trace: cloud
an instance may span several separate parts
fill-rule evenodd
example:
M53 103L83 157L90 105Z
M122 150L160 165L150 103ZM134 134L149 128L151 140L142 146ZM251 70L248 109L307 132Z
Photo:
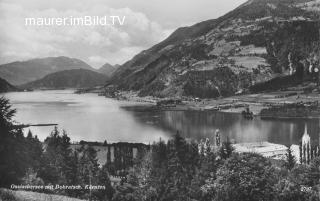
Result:
M13 0L11 1L4 0L0 2L0 25L2 28L0 32L0 62L3 63L19 60L24 60L32 58L62 55L82 59L97 68L107 62L113 64L122 63L128 60L136 54L144 49L146 49L167 37L170 31L165 29L158 23L149 19L145 14L135 11L129 8L112 8L102 3L96 4L89 1L80 1L76 0L62 1L58 0L56 4L46 7L42 2L45 0L30 0L27 5L24 1ZM33 18L44 17L49 18L58 17L111 16L113 15L120 16L125 16L125 24L122 26L118 25L112 26L25 26L25 18L31 17ZM86 2L82 5L78 2Z
M102 65L103 59L89 59L93 56L103 58L111 64L123 63L141 51L150 47L163 40L178 27L189 25L205 20L218 17L247 0L227 0L223 1L217 0L187 0L160 0L156 1L144 0L34 0L0 0L0 63L5 63L18 60L24 60L38 57L57 56L62 55L81 59L98 68ZM24 17L67 17L86 16L108 16L113 15L126 16L124 26L111 26L103 27L99 26L89 27L74 26L68 27L28 27L24 26Z

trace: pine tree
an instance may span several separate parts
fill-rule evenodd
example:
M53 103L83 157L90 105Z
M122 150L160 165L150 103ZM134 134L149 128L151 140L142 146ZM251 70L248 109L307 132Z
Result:
M303 155L302 146L302 142L300 142L299 148L300 162L302 165L303 163Z
M192 180L192 182L190 188L190 197L191 197L196 200L211 200L207 197L212 195L204 191L202 187L204 186L207 180L214 180L215 178L216 173L217 169L216 158L216 154L212 151L205 155L207 156L201 158L197 171Z
M110 146L108 146L107 159L107 164L111 165L110 164L111 162L111 150Z
M21 129L17 129L13 124L13 118L16 112L16 110L11 107L9 100L3 97L0 97L0 187L7 187L14 183L18 183L20 179L24 176L28 168L27 153L25 149L26 142Z
M291 170L295 165L296 161L295 157L292 152L290 145L287 149L286 157L286 161L285 166L288 170Z
M78 177L78 181L83 185L93 185L97 184L98 180L98 174L99 168L96 150L92 147L88 145L83 145L79 150L79 156L80 154L78 169L79 176ZM82 193L86 193L88 198L91 198L92 191L90 189L89 194L85 189Z
M31 130L29 130L26 138L25 139L26 143L25 147L28 159L29 168L33 169L36 172L38 172L40 168L41 164L41 159L43 151L42 144L36 136L33 137Z
M105 190L99 190L95 192L94 193L95 197L96 197L100 200L111 200L113 196L114 192L114 190L111 184L111 182L108 171L107 164L106 164L99 170L98 175L98 179L97 184L100 185L105 186Z
M61 137L61 142L58 148L59 155L61 155L61 160L60 162L61 170L60 170L63 174L66 180L66 183L71 185L74 175L73 173L74 169L74 164L72 164L76 161L72 160L75 158L72 155L72 151L70 147L71 143L70 144L70 139L67 134L65 130L63 130L63 133Z
M180 189L183 187L183 171L184 171L180 160L177 153L173 147L169 156L168 164L167 187L168 187L163 196L165 196L166 200L173 200L180 196L181 192L182 193Z
M73 155L71 156L69 164L70 164L69 169L70 167L70 172L68 176L69 185L76 185L80 184L79 179L80 175L78 171L79 159L79 155L77 151L73 151L71 155ZM81 193L77 192L79 191L69 190L69 191L67 190L68 195L75 197L79 196Z
M29 130L27 135L27 139L32 139L33 137L33 135L30 129Z
M45 150L43 154L42 161L42 167L39 175L43 178L46 183L60 183L71 184L74 176L72 172L72 168L74 160L72 160L72 152L70 148L70 139L64 130L62 136L56 126L50 136L45 139Z

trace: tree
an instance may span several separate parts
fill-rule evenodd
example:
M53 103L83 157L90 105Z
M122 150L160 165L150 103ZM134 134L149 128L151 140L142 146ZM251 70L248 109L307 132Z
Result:
M74 179L74 163L75 161L73 157L72 152L70 148L70 139L64 130L62 136L56 126L52 132L51 132L50 136L46 138L44 142L45 144L45 149L42 158L42 167L40 171L40 177L47 183L55 184L58 183L71 184Z
M2 129L11 130L13 129L13 124L12 119L14 116L16 112L16 110L11 108L13 107L11 105L9 102L9 100L3 97L0 97L0 125Z
M106 201L104 200L109 200L111 201L112 197L113 197L114 191L113 187L112 187L109 175L107 167L107 164L106 164L99 170L98 175L98 180L97 184L100 185L105 186L105 189L103 190L99 190L94 192L95 198L96 196L99 200Z
M192 181L190 188L190 197L191 197L197 200L210 200L211 197L213 197L213 191L210 191L212 188L206 185L206 182L210 180L212 181L215 180L216 176L216 172L218 168L218 165L216 159L216 154L212 151L208 152L206 156L202 157L200 160L199 168L198 168L196 173L193 178Z
M32 185L44 185L44 183L42 179L37 176L37 172L36 172L31 168L29 168L26 173L26 174L22 179L22 184L29 185L27 184Z
M295 200L299 201L310 200L315 201L320 199L319 190L320 184L319 186L320 172L320 162L319 158L315 158L310 165L297 165L292 169L286 177L281 179L275 187L275 201L288 201Z
M29 130L27 135L27 139L32 139L33 137L33 135L30 129Z
M111 151L110 146L108 146L107 159L107 163L110 164L111 162Z
M286 158L285 167L289 170L290 170L295 166L296 162L295 156L293 154L290 145L287 149Z
M308 170L309 170L309 172L308 177L309 181L308 183L312 186L320 185L320 157L316 157L318 158L314 158L311 163Z
M27 160L28 159L27 155L28 153L26 149L26 142L21 129L19 129L13 125L13 118L16 112L11 106L8 99L1 97L0 100L0 187L9 187L13 183L19 183L21 179L25 174L28 168L29 164Z
M306 200L304 193L301 189L301 186L287 179L281 179L275 186L275 201L291 201L293 200L298 201L302 201Z
M134 193L136 189L136 187L134 187L131 185L127 183L124 184L116 187L116 191L112 199L112 201L143 201L138 198L136 198Z
M66 131L64 129L63 132L60 141L61 139L60 145L59 143L58 150L59 154L61 157L61 165L60 163L61 168L61 172L64 174L66 181L67 184L72 184L72 182L74 175L73 170L74 172L74 165L73 163L75 162L73 157L71 147L70 149L71 142L70 138L68 136Z
M239 155L240 154L235 154L225 161L221 168L217 171L217 178L212 185L209 182L208 185L215 186L214 187L215 195L215 199L221 201L231 201L235 200L250 201L268 201L273 199L274 193L273 187L276 182L275 174L270 162L267 159L260 155L252 153L246 153Z
M225 159L229 158L232 154L234 150L234 148L228 138L227 137L227 141L223 142L222 145L219 150L219 155L221 159Z
M77 151L73 151L72 153L72 157L70 159L70 164L69 169L70 167L70 174L68 176L68 180L69 178L70 185L79 184L79 175L80 175L78 171L79 161L79 155ZM78 191L70 190L69 191L67 190L68 195L73 196L75 197L79 195L79 193Z
M170 140L166 143L160 140L160 142L153 144L151 148L151 155L150 163L147 163L150 168L145 168L144 177L145 181L139 183L145 185L145 190L143 194L147 195L147 201L155 197L160 200L189 200L189 191L192 180L195 174L199 159L199 155L197 145L194 143L189 143L177 133L174 138Z
M98 183L99 163L98 165L97 153L95 149L91 146L87 145L82 145L82 146L78 151L80 156L79 160L78 169L79 176L78 174L79 183L83 185L94 185ZM87 198L91 199L92 192L90 189L88 194L85 189L82 193L85 194Z
M33 169L36 173L37 172L40 170L41 164L41 159L43 151L42 144L39 140L36 135L34 137L33 135L31 131L32 130L29 130L26 138L25 139L26 143L24 148L27 154L27 159L29 166L29 168Z

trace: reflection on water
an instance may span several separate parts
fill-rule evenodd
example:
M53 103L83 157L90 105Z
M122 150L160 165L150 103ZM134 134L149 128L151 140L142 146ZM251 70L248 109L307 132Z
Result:
M222 134L222 138L226 139L228 137L238 142L256 142L265 141L287 145L292 144L297 144L302 136L305 122L300 120L288 121L284 121L272 120L268 121L260 120L260 118L256 118L253 120L247 120L236 114L201 112L165 112L163 118L165 124L172 128L180 130L188 137L192 138L198 136L201 138L206 137L212 137L215 129L220 129ZM319 120L310 120L308 123L308 131L311 135L312 138L318 140L319 126Z
M171 135L178 131L187 138L198 140L205 138L213 138L216 128L221 130L222 139L226 139L228 138L236 142L259 142L266 141L274 143L287 145L298 144L303 134L305 123L308 127L308 132L310 135L313 143L319 143L319 119L305 120L300 119L288 120L261 120L258 116L251 120L244 119L240 114L214 112L194 111L169 111L157 112L153 111L147 112L137 112L131 111L134 116L142 122L153 121L153 125L166 131L171 133Z
M160 138L166 140L178 131L187 138L198 140L202 138L212 138L216 129L220 129L222 139L228 138L237 142L257 142L266 141L285 145L298 144L303 133L305 122L308 126L308 131L311 137L313 143L318 143L319 137L319 119L305 120L260 120L259 116L251 120L245 120L242 116L237 114L210 112L192 111L160 111L122 108L122 106L131 105L133 103L125 102L121 102L97 96L96 94L75 94L71 91L36 91L34 92L17 92L4 94L10 99L13 105L17 110L16 121L23 123L58 123L60 128L64 128L69 134L73 141L85 140L92 141L101 141L106 140L110 142L126 141L131 142L151 142L156 141ZM31 129L42 141L50 132L53 127L32 127Z

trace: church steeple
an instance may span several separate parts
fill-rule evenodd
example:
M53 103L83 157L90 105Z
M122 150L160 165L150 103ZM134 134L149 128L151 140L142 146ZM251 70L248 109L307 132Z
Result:
M312 156L311 144L311 140L310 136L307 131L307 124L305 124L305 129L304 133L302 137L301 152L301 163L309 164L310 160Z
M307 124L305 124L305 127L304 134L307 134Z
M308 144L309 143L310 145L310 135L308 133L307 128L307 124L305 124L304 134L303 135L302 140L302 144Z

